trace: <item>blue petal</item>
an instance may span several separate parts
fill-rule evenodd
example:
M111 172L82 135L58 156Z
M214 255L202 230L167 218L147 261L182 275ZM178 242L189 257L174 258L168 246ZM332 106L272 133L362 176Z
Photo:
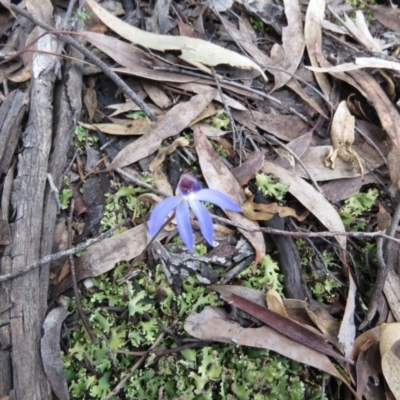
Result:
M151 236L155 235L159 230L165 221L169 213L178 206L182 199L178 197L169 197L158 203L152 211L148 225L149 227L149 232Z
M193 231L191 226L189 213L189 209L188 205L186 201L182 201L178 206L176 210L176 219L177 223L178 231L183 241L189 249L191 251L193 251L194 244L193 235Z
M203 235L209 244L213 245L214 240L213 239L214 234L213 225L212 219L208 211L204 205L200 201L196 200L190 200L189 203L190 207L193 211L199 223L200 229Z
M196 199L199 200L209 202L227 210L232 211L238 212L242 212L242 210L238 204L227 195L217 190L209 189L202 189L195 194Z

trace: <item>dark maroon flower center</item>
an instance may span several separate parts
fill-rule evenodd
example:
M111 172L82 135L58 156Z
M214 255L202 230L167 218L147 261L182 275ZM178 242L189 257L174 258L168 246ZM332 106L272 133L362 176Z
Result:
M178 191L181 195L185 196L190 194L190 193L199 191L201 188L199 181L191 174L187 173L184 174L183 173L178 184Z

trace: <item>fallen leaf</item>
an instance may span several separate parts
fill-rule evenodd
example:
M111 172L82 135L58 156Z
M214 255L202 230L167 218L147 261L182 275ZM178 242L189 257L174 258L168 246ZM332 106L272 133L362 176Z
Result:
M387 69L395 71L400 73L400 66L398 62L386 60L381 59L373 57L358 57L351 63L345 63L330 67L305 67L311 70L317 72L344 72L357 70L365 68Z
M235 178L238 182L240 186L246 185L250 180L255 178L256 174L260 171L264 163L264 154L260 151L256 151L244 162L238 166L232 169L231 172Z
M240 205L245 200L245 196L241 187L207 139L200 129L196 129L193 134L196 149L199 159L199 163L204 177L210 189L222 190ZM255 265L256 265L265 253L265 244L262 232L250 232L239 230L243 235L252 245L255 249L256 253ZM257 223L249 220L239 213L224 211L232 221L250 227L258 227Z
M399 375L400 367L400 322L385 324L381 324L381 330L380 334L381 338L380 347L380 351L382 359L382 371L386 381L396 399L400 399L400 373Z
M75 260L76 268L76 278L78 282L84 279L101 275L113 269L118 262L130 260L141 254L147 245L148 241L147 236L147 227L144 223L124 232L95 244L85 251L81 257ZM72 281L70 276L52 289L52 294L56 296L72 286ZM164 230L158 234L157 239L161 240L171 233Z
M179 58L193 65L206 72L210 73L209 67L215 67L221 64L227 64L239 68L247 70L256 70L267 80L266 76L260 67L248 58L237 53L216 45L210 42L199 39L179 36L172 36L160 35L143 31L125 22L109 13L102 7L93 0L87 0L87 4L101 21L113 31L125 39L133 43L153 50L164 51L180 51Z
M391 30L396 32L400 32L399 19L399 14L396 6L391 2L389 6L386 6L382 4L376 5L372 5L365 3L366 7L373 11L373 15L377 18L380 23Z
M266 301L268 309L277 313L284 316L287 316L287 314L282 298L279 293L275 290L273 289L269 289L266 295Z
M150 172L154 172L164 161L166 156L172 153L179 147L184 147L189 146L189 142L186 138L182 137L177 138L172 144L167 147L163 148L159 150L157 155L156 156L151 162L148 167L148 168Z
M350 358L356 360L361 352L366 350L370 347L380 342L380 325L362 333L355 339L352 352L351 351Z
M213 89L210 85L207 85L195 82L190 82L188 83L169 83L169 86L179 88L186 91L195 93L199 93ZM243 104L232 98L224 93L224 99L228 107L233 108L240 111L247 111L247 108ZM223 104L223 100L221 98L220 94L218 93L214 100L219 102L219 103Z
M167 112L163 119L156 124L147 135L141 137L121 150L106 170L110 171L116 168L126 166L144 158L153 153L158 149L162 141L167 138L178 134L184 129L203 111L216 95L217 91L214 90L193 96L189 101L180 103Z
M146 82L142 82L142 85L144 89L148 95L155 104L162 109L164 109L169 108L172 102L171 100L161 88L153 84Z
M375 109L382 125L391 140L392 146L388 156L388 164L391 181L400 189L400 117L399 113L393 104L389 99L379 84L375 80L373 77L364 71L354 71L348 73L367 95L367 99L371 102Z
M354 321L356 304L356 299L357 287L353 278L350 271L348 273L349 281L349 285L347 297L346 302L345 312L342 319L338 337L339 342L343 348L345 356L349 357L352 352L354 346L354 342L356 334L356 329ZM345 249L344 247L341 248Z
M84 91L83 99L83 103L88 113L90 121L91 120L93 120L96 111L98 106L97 93L95 89L95 81L93 77L92 77L88 79L87 85Z
M295 168L295 172L302 177L307 179L310 175L317 181L323 181L347 178L353 178L360 177L360 175L355 169L352 164L347 163L338 158L335 162L335 169L327 168L323 167L325 159L331 148L330 146L312 146L307 149L301 159L306 168L308 173L304 170L302 166L296 163ZM378 152L366 143L359 145L353 145L352 148L359 156L361 160L365 174L371 172L375 169L384 164L384 162Z
M357 382L357 393L361 399L371 389L367 386L379 386L380 380L379 376L382 375L382 372L380 364L381 358L379 354L379 344L375 343L375 344L361 352L357 360L356 366Z
M229 303L233 303L236 307L244 311L284 335L298 342L322 353L334 357L339 360L349 362L342 355L334 350L327 342L325 336L318 332L291 319L267 309L266 307L250 301L232 292L227 285L218 286L213 285L208 288L219 293L222 299Z
M294 116L284 115L265 114L257 111L243 112L232 110L231 112L234 119L248 128L253 130L258 127L285 141L290 141L301 135L306 126L306 124L299 118Z
M322 39L321 24L323 20L325 11L325 0L310 0L307 9L305 20L304 33L307 51L312 67L320 67L317 55L322 53ZM324 95L329 98L332 90L332 87L327 76L321 73L315 73L315 78Z
M198 80L198 78L192 76L186 75L182 72L179 73L152 69L153 62L144 51L131 44L124 42L113 37L98 33L85 31L80 33L81 36L99 49L125 68L116 68L115 71L151 80L165 82L189 82Z
M230 320L227 314L223 309L206 306L202 312L198 314L191 314L185 321L184 328L187 333L199 339L217 341L221 342L267 349L274 351L286 357L298 362L306 364L330 374L340 380L356 395L345 379L336 369L328 357L287 337L282 335L273 329L266 326L258 328L243 328L237 323Z
M395 271L389 269L387 277L385 282L384 289L384 293L386 298L388 302L389 307L396 321L400 323L400 278Z
M132 120L128 120L122 124L112 123L104 123L88 124L80 121L78 124L87 129L95 131L97 129L104 133L120 136L131 135L144 135L148 133L152 128L155 124L151 122L148 118L141 118L143 119Z
M297 69L302 59L304 51L305 45L303 30L302 15L300 9L300 3L296 0L283 0L284 8L287 22L287 26L282 29L282 46L278 44L274 44L271 50L271 56L273 63L280 66L284 69L293 74ZM285 85L293 77L283 72L279 71L275 71L274 75L275 81L273 91Z
M254 195L247 189L245 193L247 197L246 201L241 205L243 212L244 216L250 220L255 221L267 221L273 218L276 213L282 218L290 216L298 220L299 221L303 221L309 215L308 211L301 215L297 215L296 211L290 207L280 206L276 203L264 204L254 203Z
M343 223L338 213L332 205L327 201L325 197L305 181L294 174L268 161L265 161L262 171L267 174L272 174L283 183L289 184L289 192L301 203L330 231L345 231ZM342 248L346 248L346 237L337 236L336 239Z
M67 400L70 398L67 384L65 377L61 355L60 341L61 329L64 320L69 315L68 306L64 307L63 306L54 309L48 314L43 324L43 329L44 333L40 343L40 349L42 362L46 377L54 393L59 400Z
M344 13L345 21L341 20L344 26L351 34L354 40L358 41L365 49L372 52L381 53L382 49L381 45L373 38L368 28L364 15L363 11L357 10L355 13L355 20L351 19Z

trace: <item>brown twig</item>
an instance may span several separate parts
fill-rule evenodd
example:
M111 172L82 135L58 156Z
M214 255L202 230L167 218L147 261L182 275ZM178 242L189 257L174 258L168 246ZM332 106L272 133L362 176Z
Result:
M45 23L28 12L13 4L10 5L11 9L15 12L23 16L50 33L60 35L60 39L63 40L80 52L89 60L94 64L101 69L103 73L116 83L133 102L138 105L151 121L157 121L157 117L152 111L133 91L118 75L99 58L78 41L64 32L55 30L53 27ZM71 34L77 34L74 32L68 32Z
M73 255L69 255L70 273L71 273L72 283L74 293L76 301L76 308L82 322L93 343L96 345L99 343L91 328L84 312L82 308L81 299L76 277L74 260ZM74 207L74 199L71 199L70 210L67 226L68 230L68 248L72 248L72 223Z

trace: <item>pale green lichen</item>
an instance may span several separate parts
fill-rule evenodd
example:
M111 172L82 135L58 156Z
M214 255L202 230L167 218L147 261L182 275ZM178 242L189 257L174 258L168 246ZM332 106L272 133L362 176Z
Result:
M93 400L102 399L118 384L138 359L132 352L149 348L161 332L159 325L170 326L173 321L178 321L174 328L175 333L184 337L183 322L189 313L198 312L206 305L216 305L223 304L215 293L211 293L192 276L182 283L182 294L177 297L169 286L159 266L152 273L141 263L142 272L128 283L117 285L117 281L128 267L128 263L121 263L112 272L93 279L94 290L83 299L83 309L91 310L89 321L99 343L95 346L80 324L70 331L68 339L69 351L63 355L64 367L71 395L75 398ZM114 399L179 399L192 400L215 399L305 399L306 388L312 399L321 394L319 387L304 383L301 378L302 366L267 350L218 343L214 343L199 349L189 349L157 358L156 354L151 353L143 366L134 373ZM265 285L270 272L277 273L272 261L268 259L260 270L258 279ZM177 347L170 338L164 337L157 347ZM126 314L116 313L114 307L126 310ZM257 287L255 277L251 284ZM70 311L74 311L73 301Z

